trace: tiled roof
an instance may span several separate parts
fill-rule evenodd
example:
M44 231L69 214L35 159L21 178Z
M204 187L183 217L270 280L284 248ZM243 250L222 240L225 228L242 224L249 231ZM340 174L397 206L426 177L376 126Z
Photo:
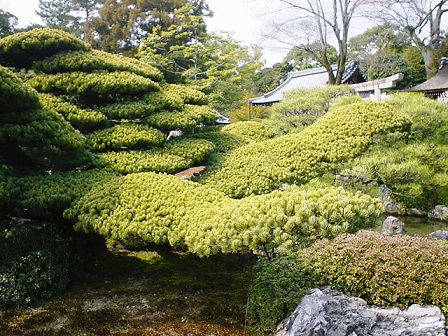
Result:
M292 89L301 88L305 88L326 87L328 80L328 75L327 70L323 67L319 67L290 73L285 81L275 89L259 97L249 99L248 101L253 104L269 104L283 100L283 93ZM349 79L358 69L358 62L348 62L343 77L343 83ZM338 69L336 65L331 65L334 72Z
M425 92L445 90L448 90L448 64L443 64L441 69L438 72L438 73L426 81L414 87L405 91Z

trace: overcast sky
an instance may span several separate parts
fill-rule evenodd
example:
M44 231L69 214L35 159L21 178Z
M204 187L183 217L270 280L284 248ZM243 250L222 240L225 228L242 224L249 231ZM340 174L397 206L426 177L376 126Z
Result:
M260 9L256 6L256 1L252 0L208 0L209 5L214 14L213 18L207 18L206 21L209 31L224 31L233 33L233 37L237 40L247 45L253 44L262 45L263 43L260 34L262 27L262 21L257 13ZM17 16L19 23L19 27L25 27L32 23L42 23L39 16L35 15L35 11L38 7L39 0L0 0L0 8L5 10ZM275 48L271 48L264 46L264 56L267 67L282 60L286 53L285 49L281 51Z

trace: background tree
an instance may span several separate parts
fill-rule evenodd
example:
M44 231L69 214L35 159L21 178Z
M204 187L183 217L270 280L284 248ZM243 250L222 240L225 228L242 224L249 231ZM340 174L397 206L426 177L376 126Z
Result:
M448 11L447 0L432 0L428 1L412 0L402 0L398 1L382 0L375 0L373 3L373 10L369 11L371 17L375 17L383 22L393 23L400 27L403 32L406 33L420 52L423 58L427 74L428 74L434 51L441 43L443 39L442 31L441 27L443 14Z
M173 24L165 29L159 25L153 28L152 33L145 39L141 43L138 54L139 57L160 69L164 74L166 80L172 83L183 83L199 89L210 96L213 106L222 110L228 110L239 105L239 101L251 83L253 75L261 66L260 58L261 54L259 49L246 47L228 36L222 36L206 33L202 15L194 15L194 6L189 4L174 11Z
M361 71L367 80L374 80L383 78L400 72L404 74L405 78L397 84L399 88L411 87L425 80L425 69L423 60L417 48L413 46L410 38L395 25L387 23L367 30L365 32L350 39L349 44L349 58L359 61Z
M349 30L352 18L358 10L365 2L365 0L311 0L307 1L287 0L279 0L284 6L280 11L284 16L278 15L275 17L281 17L281 21L277 19L276 22L271 22L273 28L269 35L269 37L281 42L296 46L300 46L306 51L313 55L314 59L327 69L329 77L329 84L340 84L347 59L348 37ZM330 37L336 39L338 54L336 75L332 70L331 65L328 41Z
M298 71L318 67L322 66L322 64L316 60L315 54L319 47L317 43L309 45L304 45L293 47L288 53L284 59L284 61L288 62L292 66L293 70ZM330 64L335 64L337 61L337 51L335 47L329 45L327 48L327 57Z
M262 69L255 73L254 78L255 89L255 93L261 94L266 93L274 89L282 83L286 79L289 72L293 70L293 67L287 62L284 59L282 62L274 64L272 67L267 67Z
M75 35L79 36L80 28L80 24L79 19L73 12L75 9L74 3L70 0L39 0L39 5L38 3L39 10L36 10L36 14L40 16L46 27L57 29L61 29L71 33Z
M0 10L0 38L7 35L14 33L15 27L17 25L18 21L17 17L10 13L1 9Z
M436 74L440 66L441 62L441 58L446 57L448 57L448 38L446 34L442 42L434 51L433 57L429 69L429 75L430 77Z
M92 20L97 14L100 7L104 4L104 0L39 0L39 11L35 11L42 19L46 27L60 29L67 31L88 42L92 41Z
M173 12L188 3L192 4L194 8L194 14L199 15L211 15L205 0L169 0L165 1L151 0L125 0L121 1L113 0L106 0L104 4L99 11L99 17L92 20L92 30L95 31L95 38L91 42L94 47L106 51L116 53L123 52L127 54L134 54L138 45L140 40L150 33L155 26L168 27L173 24Z

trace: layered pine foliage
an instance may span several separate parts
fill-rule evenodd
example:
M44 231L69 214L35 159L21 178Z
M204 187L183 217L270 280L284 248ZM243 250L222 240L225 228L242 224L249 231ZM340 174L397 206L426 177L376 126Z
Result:
M146 242L160 243L168 243L172 246L185 247L190 251L202 256L218 253L241 252L264 248L280 251L292 251L323 237L332 238L343 232L355 232L359 229L375 225L376 220L383 210L381 204L370 197L359 193L353 194L342 189L332 188L308 191L273 192L265 195L253 196L238 200L229 198L222 193L205 186L173 176L153 173L128 174L96 186L76 203L73 207L65 212L65 216L73 221L78 229L88 232L96 232L114 239L131 242L136 239Z
M361 102L338 108L328 113L298 134L292 134L265 141L252 144L242 147L230 152L225 156L198 181L221 191L232 197L240 198L255 194L263 194L279 188L283 183L296 184L304 183L330 169L337 163L348 160L362 153L372 142L372 137L377 134L381 134L398 130L404 130L410 126L410 121L405 114L385 103Z

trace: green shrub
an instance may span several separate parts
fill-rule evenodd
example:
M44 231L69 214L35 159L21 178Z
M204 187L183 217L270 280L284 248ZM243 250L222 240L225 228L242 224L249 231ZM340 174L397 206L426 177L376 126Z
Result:
M188 160L192 164L200 163L206 159L215 149L215 145L211 142L204 139L194 139L186 137L182 137L180 138L176 138L167 142L163 149L163 153L180 156Z
M143 122L149 125L164 131L170 131L176 129L190 131L202 123L206 124L214 121L218 118L216 114L209 106L186 105L183 111L167 112L161 112L153 114L143 119Z
M319 116L325 114L330 107L333 100L341 96L352 95L354 91L347 85L341 85L337 86L329 86L324 88L302 89L294 89L289 91L284 94L284 99L278 103L272 106L272 113L280 113L283 115L288 116L306 114L314 116Z
M166 86L162 86L161 91L155 92L151 92L146 94L142 97L142 101L153 106L155 110L159 111L179 111L183 110L184 106L185 106L184 101L181 96L177 95L175 92L169 93L166 92Z
M387 102L393 106L408 114L412 122L411 133L411 139L420 140L430 137L434 140L443 143L448 144L446 141L446 133L448 130L448 106L433 99L427 98L418 93L399 93L393 95Z
M32 69L50 74L54 74L66 72L84 72L89 73L104 70L109 72L116 71L127 71L153 80L158 82L162 80L163 76L157 69L145 62L125 57L120 57L103 51L95 50L79 51L78 52L68 51L61 52L46 59L34 62Z
M0 66L0 98L1 114L13 111L21 111L37 107L39 106L38 99L38 95L36 91L28 85L22 82L21 80L5 67Z
M254 194L261 194L279 188L282 183L301 184L323 173L337 163L345 161L362 153L372 141L372 135L385 133L408 127L409 121L406 116L384 103L362 102L335 109L324 116L298 134L292 134L261 142L244 146L229 153L213 167L202 176L199 181L225 193L230 196L239 198Z
M120 124L106 129L93 132L87 136L87 143L96 151L101 151L114 149L139 148L150 146L160 146L165 140L165 135L161 132L159 130L142 125L128 124Z
M193 252L203 256L222 252L226 253L259 249L263 246L289 252L322 237L333 237L344 232L354 232L360 228L374 226L383 209L378 201L359 193L353 194L340 189L332 188L311 191L273 192L267 195L253 196L238 200L231 199L211 188L173 176L151 173L138 173L116 178L105 184L98 184L67 211L64 215L73 221L77 229L89 232L95 232L113 239L126 241L130 237L138 237L147 242L160 243L168 243L175 247L186 247Z
M253 121L243 121L224 126L221 130L221 132L225 132L227 133L239 135L244 137L251 141L257 141L255 142L266 140L274 137L276 135L271 128L259 122Z
M200 91L187 86L174 84L167 84L164 88L166 93L169 95L175 95L181 98L185 104L196 105L205 105L209 103L208 97L204 93Z
M33 61L40 60L53 55L61 51L71 50L72 51L87 51L91 49L89 45L70 34L61 30L57 30L48 28L38 28L29 31L13 34L0 39L0 64L6 66L30 68Z
M248 139L239 135L217 131L213 131L209 132L201 132L193 134L192 137L195 138L204 139L214 144L216 152L226 152L243 146L249 143Z
M72 202L80 197L90 190L95 183L104 183L117 175L103 170L91 170L84 172L54 172L50 175L32 175L25 177L9 177L4 180L4 187L5 193L4 198L0 198L1 203L6 202L10 207L9 211L14 210L17 215L23 215L27 213L37 213L48 212L60 216L65 209L69 207Z
M297 306L307 289L329 285L345 294L363 298L370 304L382 306L406 308L411 304L438 305L444 313L448 314L448 292L447 288L448 278L448 245L442 241L419 237L403 236L388 236L375 232L361 231L356 234L341 235L330 241L326 240L316 241L313 245L298 252L293 255L276 258L270 263L265 260L260 260L255 270L254 278L249 295L248 314L249 320L259 328L270 331ZM278 310L271 309L276 306Z
M448 128L448 109L446 105L424 97L418 94L400 93L393 96L388 102L406 112L409 116L412 122L409 133L398 133L383 137L379 137L380 143L371 147L369 151L357 158L347 167L341 170L342 174L351 178L345 182L353 184L357 188L363 189L365 185L374 183L378 185L385 184L392 192L392 197L398 201L406 208L416 208L427 210L436 204L443 204L447 201L444 192L448 185L448 150L446 138L446 132Z
M102 113L110 119L115 120L120 120L125 119L129 120L140 119L146 117L154 112L158 106L154 104L140 100L138 101L127 101L114 103L96 107L95 109Z
M448 313L448 245L440 240L400 235L396 236L387 236L376 232L362 231L355 235L344 235L337 237L332 241L319 241L298 255L298 259L302 265L313 272L316 278L326 284L347 294L363 298L370 304L405 308L414 303L436 305L442 308L445 314Z
M51 297L65 289L69 281L70 256L67 244L67 238L50 224L30 222L13 222L0 224L0 309L4 309L21 306Z
M188 168L194 164L199 163L206 159L214 149L214 145L210 142L202 139L197 139L181 138L168 141L163 148L153 148L148 150L134 151L109 152L98 154L98 162L103 166L123 174L143 172L151 171L161 173L175 173Z
M31 162L41 168L50 167L61 169L69 169L92 164L92 157L85 144L85 138L79 131L74 129L61 115L54 111L41 108L43 109L30 110L25 113L10 114L3 124L0 125L0 145L10 148L8 150L27 162L18 162L14 165L24 164L25 166Z
M169 174L178 172L186 169L190 167L191 161L177 155L164 153L161 149L156 148L148 150L143 150L121 151L117 152L111 151L98 154L97 159L100 165L104 167L123 174L146 172L168 173Z
M319 282L313 278L313 274L292 258L284 257L277 257L270 261L264 257L258 259L257 263L254 268L254 274L250 286L247 307L247 319L254 327L254 329L261 331L272 331L278 324L283 319L292 313L308 290L316 287Z
M160 90L159 85L150 79L128 72L113 72L109 73L105 71L100 71L93 73L74 72L68 73L62 73L51 75L38 75L27 82L38 91L48 93L91 95L98 95L104 97L115 94L128 95L141 95L149 91L156 91Z

